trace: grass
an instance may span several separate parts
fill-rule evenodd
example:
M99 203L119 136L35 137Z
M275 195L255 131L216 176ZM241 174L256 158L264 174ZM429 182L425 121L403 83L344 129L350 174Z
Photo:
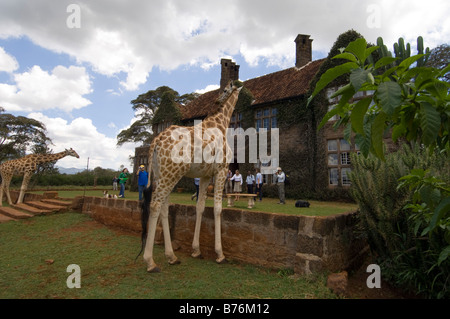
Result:
M311 216L326 216L355 211L357 210L357 205L352 203L336 202L310 201L311 206L308 208L299 208L295 207L296 200L287 199L285 205L278 205L278 199L272 198L263 198L262 202L256 201L256 206L250 210L277 213ZM58 191L58 195L63 198L73 198L77 196L103 196L103 190L80 190L62 191ZM177 193L175 192L170 195L170 202L172 203L188 205L195 205L195 201L191 201L191 194L185 193ZM243 198L236 202L234 207L241 209L248 210L247 205L247 199ZM126 199L134 200L138 200L138 193L127 191L125 193ZM209 197L206 202L206 206L213 207L213 199ZM223 207L227 208L227 202L225 198L223 201ZM109 191L110 194L118 194L118 191ZM44 191L36 191L32 193L42 194Z
M46 216L37 216L30 219L0 224L0 299L19 298L23 299L44 298L81 298L85 299L146 298L192 299L203 298L219 299L232 298L273 298L277 299L336 298L325 285L326 275L293 276L290 270L276 271L235 262L219 265L212 260L205 259L201 260L190 258L186 252L178 251L177 254L182 263L176 266L169 266L166 262L162 246L155 245L155 261L162 267L162 272L157 274L148 274L141 256L136 263L134 260L140 248L140 239L138 235L104 227L83 214L71 212ZM81 272L81 289L68 289L66 282L71 273L67 273L67 267L72 264L80 265Z

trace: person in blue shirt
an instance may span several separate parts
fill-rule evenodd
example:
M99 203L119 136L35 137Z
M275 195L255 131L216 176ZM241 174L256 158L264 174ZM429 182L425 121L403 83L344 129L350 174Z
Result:
M199 188L199 186L200 178L194 178L194 185L196 189L196 193L191 196L191 200L192 200L196 197L198 202Z
M139 200L142 200L143 191L144 191L148 183L148 172L145 171L145 166L141 164L137 173L138 179L138 186L139 196Z

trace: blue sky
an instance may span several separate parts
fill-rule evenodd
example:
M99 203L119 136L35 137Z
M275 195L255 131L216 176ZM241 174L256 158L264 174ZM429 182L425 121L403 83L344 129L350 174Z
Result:
M295 66L295 37L300 33L312 35L313 43L313 59L325 57L339 34L350 29L360 32L372 43L381 35L389 49L400 36L414 45L419 34L424 37L426 46L433 48L440 44L450 42L450 4L448 0L409 1L397 0L281 0L277 1L253 0L206 1L192 0L153 1L135 0L131 1L17 0L0 0L0 105L9 113L31 117L42 121L54 143L52 147L55 153L72 146L80 155L81 159L67 158L58 161L58 166L84 168L89 157L91 169L97 166L116 169L122 165L132 168L128 159L138 145L127 144L117 149L116 136L121 130L130 126L135 116L129 102L140 94L164 85L171 87L181 94L217 88L220 80L220 58L232 58L240 67L240 79L244 80Z

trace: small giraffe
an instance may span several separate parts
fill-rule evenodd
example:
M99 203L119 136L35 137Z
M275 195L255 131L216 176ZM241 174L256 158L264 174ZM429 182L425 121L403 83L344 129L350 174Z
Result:
M160 270L153 260L153 249L155 234L158 218L161 214L161 222L163 230L166 256L171 265L178 264L179 262L173 251L168 220L168 197L174 187L183 176L200 178L198 202L196 208L196 222L192 246L193 250L192 257L201 257L199 239L202 216L204 211L207 194L207 187L211 178L214 177L214 210L215 232L215 250L217 254L216 263L226 262L222 249L221 234L222 192L224 187L230 159L226 156L232 153L226 140L230 119L236 105L241 88L237 88L230 82L225 91L217 101L219 105L218 110L196 125L189 127L171 126L162 132L152 141L149 151L149 173L153 173L153 181L149 180L144 197L142 216L142 238L144 253L144 259L147 263L147 272L159 272ZM179 161L175 160L173 150L178 149L176 144L188 142L182 138L173 139L177 130L188 131L190 140L191 151L188 160ZM212 150L211 154L218 156L215 161L207 162L203 157L200 161L194 157L197 146L201 146L201 154ZM218 153L214 154L217 150L212 144L219 142ZM211 129L216 130L219 134L210 136ZM196 138L201 140L200 145L194 145ZM152 181L156 186L152 193Z
M10 160L0 164L0 174L2 178L2 182L0 188L0 206L2 206L3 196L3 192L5 192L9 203L11 206L13 204L9 192L9 186L13 175L22 175L24 176L17 203L22 203L26 191L30 180L32 176L35 172L39 164L56 161L66 156L73 156L79 159L79 155L71 148L62 152L53 154L31 154L18 159Z

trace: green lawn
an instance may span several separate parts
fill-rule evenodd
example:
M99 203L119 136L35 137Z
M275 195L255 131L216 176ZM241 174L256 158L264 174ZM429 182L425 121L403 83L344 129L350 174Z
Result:
M278 199L272 198L263 198L262 202L256 201L256 206L251 210L257 211L312 216L326 216L355 211L357 210L357 205L352 203L313 201L309 201L311 205L309 208L296 208L295 205L296 200L287 199L285 205L278 205ZM64 191L58 191L58 195L63 198L73 198L77 196L103 196L103 190L87 190L84 192L81 188L80 190ZM195 201L191 201L191 194L185 193L177 193L175 192L170 195L170 202L172 203L188 205L195 205ZM235 208L243 209L247 210L247 199L243 198L236 202L235 203ZM127 191L125 193L126 199L133 200L138 200L138 193ZM206 205L212 207L213 205L213 199L208 197ZM227 202L225 198L223 201L223 208L227 207ZM109 191L110 194L118 194L118 191ZM36 193L42 194L44 191L37 191Z
M163 270L159 274L148 274L141 256L136 263L134 260L140 248L140 237L136 235L111 229L100 225L84 214L70 212L61 214L34 217L30 219L0 224L0 299L13 298L169 298L177 299L182 298L273 298L277 299L336 298L325 285L326 279L325 275L302 276L293 276L291 271L276 271L234 262L218 266L213 260L205 259L201 260L190 258L188 252L178 251L177 255L181 261L181 265L169 266L166 262L162 246L155 245L155 259ZM67 271L67 267L73 263L80 267L81 288L68 289L67 284L68 277L73 273Z

